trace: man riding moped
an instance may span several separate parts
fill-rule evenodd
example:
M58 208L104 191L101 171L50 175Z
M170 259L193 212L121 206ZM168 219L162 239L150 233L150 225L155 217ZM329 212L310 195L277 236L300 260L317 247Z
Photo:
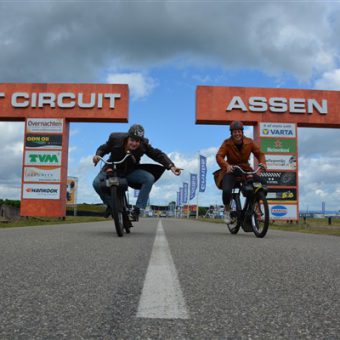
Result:
M125 177L129 186L139 190L138 197L134 208L132 212L132 219L137 221L141 210L146 208L150 192L154 183L158 180L166 169L172 171L176 176L180 175L182 169L176 167L166 154L160 150L151 146L148 139L144 138L144 129L140 124L135 124L130 127L127 133L111 133L106 143L99 146L93 159L94 166L98 163L101 157L110 153L109 162L121 160L128 152L134 157L129 157L126 161L117 167L118 173L120 177ZM109 166L105 165L94 179L93 183L93 187L107 207L105 215L107 218L110 214L110 195L105 189L106 172L111 170ZM162 165L152 164L140 164L141 158L144 154Z
M230 129L231 137L225 140L220 147L216 155L216 160L221 169L215 172L214 174L217 187L223 191L222 196L224 207L224 220L226 224L230 224L231 220L230 215L230 203L232 196L232 189L234 188L238 174L234 172L234 166L236 165L240 167L245 171L250 171L254 170L250 167L249 160L251 153L253 153L262 168L265 172L266 168L265 154L261 152L260 148L251 138L245 137L243 132L244 128L243 123L239 121L233 121L230 125ZM254 175L255 178L258 175Z

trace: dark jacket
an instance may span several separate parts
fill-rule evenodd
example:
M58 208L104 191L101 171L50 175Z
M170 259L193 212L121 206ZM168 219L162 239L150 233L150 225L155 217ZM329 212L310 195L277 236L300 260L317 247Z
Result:
M153 160L163 165L166 169L170 169L174 164L165 153L158 149L151 146L148 140L144 138L141 143L139 148L130 152L134 155L134 159L131 157L127 159L127 161L122 164L117 166L118 172L121 176L129 173L136 169L141 168L146 170L154 174L157 180L161 174L155 174L150 170L157 169L153 164L140 164L141 157L145 154L146 155ZM128 133L111 133L107 142L99 147L96 152L96 155L103 156L110 153L108 161L117 161L122 160L126 153L125 148L128 136Z

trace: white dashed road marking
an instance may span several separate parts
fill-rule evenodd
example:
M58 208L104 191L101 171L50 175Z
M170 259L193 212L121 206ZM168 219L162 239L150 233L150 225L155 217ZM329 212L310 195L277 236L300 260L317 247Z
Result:
M179 282L175 266L173 262L171 254L161 221L160 219L158 226L152 252L146 275L141 297L139 303L137 314L137 317L144 318L181 319L188 319L189 317L181 288Z

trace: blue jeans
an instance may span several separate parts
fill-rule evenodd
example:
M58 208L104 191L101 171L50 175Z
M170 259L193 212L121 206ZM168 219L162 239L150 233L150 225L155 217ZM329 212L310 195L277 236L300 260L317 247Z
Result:
M145 209L148 201L149 195L155 180L154 176L150 173L146 171L141 169L137 169L127 175L126 178L129 185L140 184L141 188L136 202L136 207L141 209ZM101 171L100 171L93 181L93 186L95 190L98 194L102 200L107 206L111 206L110 201L111 197L110 197L109 193L104 190L105 186L106 173Z

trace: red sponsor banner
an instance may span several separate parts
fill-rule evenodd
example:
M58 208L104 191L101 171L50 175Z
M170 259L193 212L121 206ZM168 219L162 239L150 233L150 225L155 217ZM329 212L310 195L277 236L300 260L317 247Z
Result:
M227 87L216 86L198 86L196 90L196 123L201 124L227 124L234 120L241 120L247 125L255 125L259 122L269 122L294 123L302 127L340 127L340 97L338 91L328 91L293 89L262 88Z
M0 84L0 120L23 120L27 117L42 118L66 118L70 121L106 121L127 122L128 118L128 85L116 84L20 84L14 84Z

